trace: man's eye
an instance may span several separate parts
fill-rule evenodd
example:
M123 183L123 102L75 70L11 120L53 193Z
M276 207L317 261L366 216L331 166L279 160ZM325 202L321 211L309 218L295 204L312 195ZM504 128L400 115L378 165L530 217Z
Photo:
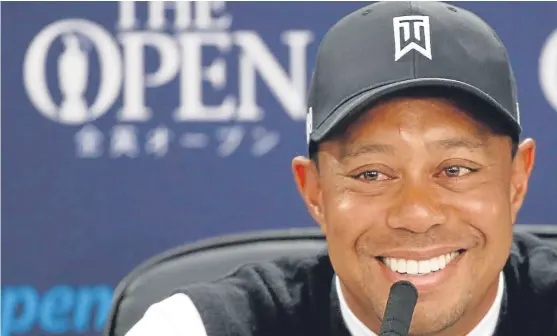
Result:
M378 171L374 170L372 171L366 171L361 173L356 176L357 179L362 179L368 181L377 181L389 179L389 177L384 174L383 174Z
M474 169L460 166L450 166L452 167L448 167L443 170L447 177L460 177L475 171Z

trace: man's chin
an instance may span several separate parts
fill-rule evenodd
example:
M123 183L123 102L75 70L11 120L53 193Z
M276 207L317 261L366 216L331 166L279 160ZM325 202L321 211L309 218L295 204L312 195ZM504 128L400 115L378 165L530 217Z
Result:
M444 307L438 303L440 301L432 301L426 302L418 303L413 315L409 333L411 335L435 335L452 327L460 318L463 314L464 310L464 305L460 304Z

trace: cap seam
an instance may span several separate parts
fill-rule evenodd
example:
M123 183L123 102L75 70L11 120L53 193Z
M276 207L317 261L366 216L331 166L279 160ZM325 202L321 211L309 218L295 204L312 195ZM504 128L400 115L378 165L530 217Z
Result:
M417 78L416 75L416 52L414 51L412 51L412 75L414 79ZM412 15L416 14L418 13L414 13L414 11L411 0L410 2L409 0L410 11Z

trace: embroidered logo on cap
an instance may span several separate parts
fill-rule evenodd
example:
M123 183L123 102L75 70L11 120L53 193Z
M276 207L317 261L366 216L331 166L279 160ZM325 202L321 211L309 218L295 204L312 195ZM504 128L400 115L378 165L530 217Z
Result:
M429 16L403 16L393 18L395 50L395 61L397 61L413 49L425 57L431 60L432 58L431 46L430 25Z

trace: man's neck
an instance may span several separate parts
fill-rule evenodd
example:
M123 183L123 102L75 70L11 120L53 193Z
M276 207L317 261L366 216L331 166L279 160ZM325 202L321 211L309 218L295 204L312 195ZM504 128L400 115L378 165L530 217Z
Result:
M503 273L501 272L498 280L494 285L495 288L488 290L491 294L489 300L485 300L483 305L475 311L487 312L480 316L472 316L475 314L469 314L462 317L461 322L435 335L440 336L461 334L465 334L469 336L481 336L492 335L496 328L500 311L503 295L505 288L505 282ZM350 307L345 297L339 278L335 274L335 284L337 293L340 303L340 308L343 319L352 336L378 336L372 331L358 318ZM467 328L468 331L463 333L455 329L462 329L466 325L475 325L473 329Z

